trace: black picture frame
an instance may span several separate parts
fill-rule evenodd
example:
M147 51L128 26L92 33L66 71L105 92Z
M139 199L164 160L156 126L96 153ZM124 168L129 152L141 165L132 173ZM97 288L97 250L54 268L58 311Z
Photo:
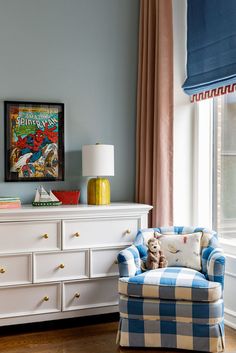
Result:
M64 103L39 102L21 101L4 101L5 148L5 181L9 182L30 181L64 181Z

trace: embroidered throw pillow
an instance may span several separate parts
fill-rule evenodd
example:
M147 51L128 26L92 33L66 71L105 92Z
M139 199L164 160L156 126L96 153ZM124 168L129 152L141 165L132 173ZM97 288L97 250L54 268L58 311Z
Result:
M201 270L201 242L202 232L198 232L190 234L168 235L164 235L159 238L161 243L161 249L166 257L168 261L168 267L175 266L182 267L186 267L197 270Z

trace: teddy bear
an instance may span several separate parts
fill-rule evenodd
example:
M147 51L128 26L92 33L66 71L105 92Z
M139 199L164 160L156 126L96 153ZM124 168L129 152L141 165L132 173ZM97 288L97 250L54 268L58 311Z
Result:
M146 270L150 270L167 267L168 263L166 258L161 250L160 245L160 241L154 237L149 239L147 245L148 249L147 254L147 258L145 266Z

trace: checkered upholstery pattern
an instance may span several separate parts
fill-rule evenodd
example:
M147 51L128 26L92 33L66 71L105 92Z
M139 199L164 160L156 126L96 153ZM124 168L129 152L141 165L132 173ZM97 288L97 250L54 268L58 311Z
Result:
M219 246L216 232L204 228L182 227L162 227L145 229L139 231L132 246L122 251L118 256L120 274L119 287L120 299L119 303L120 313L120 320L117 338L117 342L122 346L135 347L158 347L175 348L211 352L222 352L224 348L223 293L225 262L225 258ZM145 258L147 254L146 241L157 232L165 235L172 234L187 234L197 232L202 232L201 263L201 272L182 267L171 267L149 271L142 273L141 268L141 260Z
M156 298L172 300L210 301L215 301L221 298L222 294L222 288L220 284L216 282L209 282L202 273L192 269L176 267L172 267L168 268L164 268L145 272L141 274L131 277L119 278L119 293L129 296L148 298Z
M147 249L145 245L145 240L149 237L153 236L155 232L160 233L164 235L173 234L185 234L197 232L201 232L208 235L209 243L208 241L207 247L202 248L202 272L208 280L221 283L223 288L224 282L225 260L224 255L219 247L218 240L216 232L204 228L186 227L178 227L164 227L143 229L138 232L133 245L130 250L128 249L123 250L122 256L118 255L118 261L119 265L120 277L128 277L137 274L141 273L141 259L145 259L147 253ZM135 251L134 246L136 246L138 253Z
M222 287L224 287L224 282L225 262L225 257L221 249L217 247L214 247L210 246L202 250L202 262L205 262L206 266L206 270L205 275L208 280L216 282L221 283Z
M122 295L120 295L119 308L121 318L125 318L143 320L152 320L177 321L180 323L209 324L214 324L221 323L224 309L223 299L222 298L214 302L207 303L203 302L199 302L183 301L167 300L149 298L149 299L140 297L140 298Z
M174 321L156 320L138 320L125 318L121 318L118 331L117 340L121 346L136 347L161 347L183 349L208 352L222 352L224 349L224 327L223 322L210 325L190 323L186 323Z
M117 258L118 262L119 270L121 278L122 277L129 277L141 273L141 262L139 252L136 246L133 245L123 250L119 253Z

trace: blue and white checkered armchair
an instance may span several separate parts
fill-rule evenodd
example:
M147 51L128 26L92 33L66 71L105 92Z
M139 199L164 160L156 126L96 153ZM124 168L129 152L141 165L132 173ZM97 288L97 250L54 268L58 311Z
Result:
M120 297L119 301L120 319L117 340L120 346L137 347L162 347L221 353L224 349L224 311L223 294L225 258L218 244L217 233L203 228L183 227L162 227L140 230L135 239L134 244L118 253L118 261L120 274L119 283L119 291ZM142 272L141 267L141 261L147 254L146 239L155 232L165 235L170 234L186 234L200 232L208 235L209 243L201 248L201 272L185 267L170 267Z

